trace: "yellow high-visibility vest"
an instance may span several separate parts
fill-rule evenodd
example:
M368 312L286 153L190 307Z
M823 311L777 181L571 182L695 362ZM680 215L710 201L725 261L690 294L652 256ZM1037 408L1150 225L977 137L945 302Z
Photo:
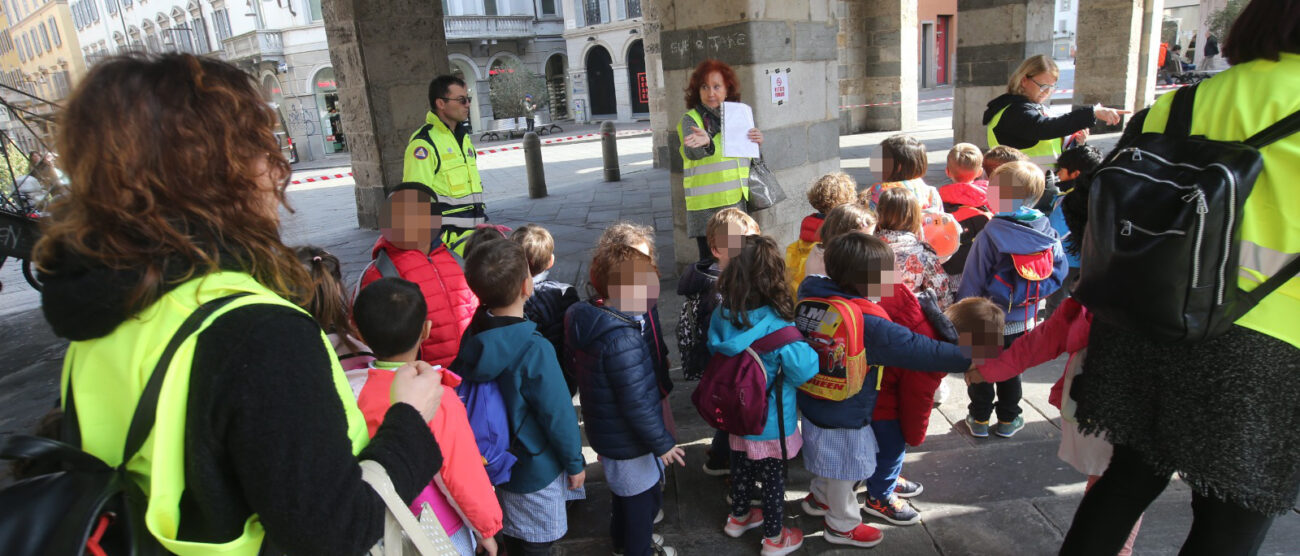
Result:
M1057 158L1064 150L1064 138L1055 138L1041 141L1026 149L1018 149L1045 170L1050 169L1047 165L1054 164ZM990 122L986 129L989 148L995 147L1001 144L998 140L994 131L1008 106L999 111Z
M712 138L714 150L713 154L700 160L692 160L686 157L683 130L680 121L676 127L680 140L679 152L683 162L683 184L685 191L686 210L695 211L729 206L748 199L749 194L748 181L750 169L750 158L735 158L723 156L723 134L719 133ZM695 109L687 113L700 129L704 129L703 119Z
M464 240L478 225L487 221L481 181L477 166L477 155L471 139L467 134L462 143L458 143L453 132L431 111L426 116L426 124L413 133L405 150L403 173L403 181L421 183L428 187L434 196L435 205L443 217L442 241L458 254L463 255Z

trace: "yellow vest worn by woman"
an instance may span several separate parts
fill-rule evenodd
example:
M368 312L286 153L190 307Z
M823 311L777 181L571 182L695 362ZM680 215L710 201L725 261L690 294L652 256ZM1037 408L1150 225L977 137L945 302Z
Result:
M127 469L150 500L144 520L150 532L170 552L184 556L230 555L257 555L265 534L257 514L247 519L242 536L222 544L186 542L176 539L181 520L180 503L185 487L185 432L190 375L196 343L200 333L225 313L247 305L267 304L298 308L241 272L219 272L187 282L167 293L153 305L124 322L109 335L91 340L72 342L65 357L63 376L64 397L71 376L83 449L112 466L119 465L127 431L138 400L167 343L188 316L206 301L242 292L252 294L234 300L211 315L177 350L160 389L155 427L136 456L127 465ZM339 363L332 359L334 383L346 416L354 456L369 442L366 426ZM333 351L323 332L320 337L325 349Z
M685 136L680 120L677 129L680 141L679 150L683 163L683 184L685 191L685 202L688 212L729 206L749 198L749 189L747 183L750 171L750 160L746 158L723 157L723 134L719 133L712 138L713 154L700 160L691 160L685 156ZM698 112L693 109L687 112L699 129L704 129L704 123Z

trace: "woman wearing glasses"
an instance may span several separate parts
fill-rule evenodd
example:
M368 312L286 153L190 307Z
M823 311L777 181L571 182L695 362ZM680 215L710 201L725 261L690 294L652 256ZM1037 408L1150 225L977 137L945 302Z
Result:
M1004 145L1019 149L1040 165L1054 162L1056 157L1065 150L1067 137L1078 143L1085 141L1090 127L1097 121L1103 121L1110 125L1119 124L1121 115L1128 112L1099 106L1079 107L1064 115L1050 116L1046 103L1054 90L1059 76L1058 66L1047 55L1036 55L1025 60L1009 79L1006 93L992 100L983 116L983 123L987 128L989 147Z

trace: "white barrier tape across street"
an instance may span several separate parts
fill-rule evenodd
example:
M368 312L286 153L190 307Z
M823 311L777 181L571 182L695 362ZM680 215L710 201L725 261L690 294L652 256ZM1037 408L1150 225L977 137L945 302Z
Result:
M867 107L900 105L902 101L887 102L849 105L845 105L838 107L842 110ZM954 100L954 97L944 97L940 98L919 100L918 104L950 101ZM1173 89L1186 86L1186 84L1177 84L1173 85L1159 85L1154 88L1161 90ZM1054 91L1054 94L1071 94L1076 91L1073 89L1062 89Z

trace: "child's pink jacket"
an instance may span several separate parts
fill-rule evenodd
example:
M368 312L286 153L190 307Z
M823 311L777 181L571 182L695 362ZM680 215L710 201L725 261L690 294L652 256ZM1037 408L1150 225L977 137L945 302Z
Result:
M1088 345L1091 315L1084 307L1072 298L1067 298L1055 311L1048 320L1014 341L1010 348L1003 351L998 358L985 362L979 369L980 374L990 383L1003 381L1021 374L1028 369L1054 359L1064 352L1069 352L1071 360ZM1064 373L1051 388L1048 402L1059 409L1061 405Z

